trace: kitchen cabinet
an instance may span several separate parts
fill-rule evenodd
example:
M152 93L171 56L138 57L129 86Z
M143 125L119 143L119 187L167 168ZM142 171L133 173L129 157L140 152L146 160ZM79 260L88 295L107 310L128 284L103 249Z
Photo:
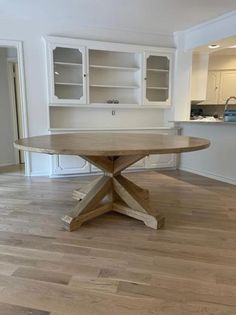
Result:
M228 97L236 95L236 71L234 70L227 70L223 71L209 71L208 73L207 94L206 101L204 101L203 105L220 104L218 105L225 104L225 103Z
M208 104L218 104L219 97L220 83L221 75L219 71L209 71L208 74L207 86L206 101L203 103Z
M235 96L236 94L236 71L222 71L220 74L221 78L220 79L220 86L219 90L218 103L221 104L225 104L226 100L231 96Z

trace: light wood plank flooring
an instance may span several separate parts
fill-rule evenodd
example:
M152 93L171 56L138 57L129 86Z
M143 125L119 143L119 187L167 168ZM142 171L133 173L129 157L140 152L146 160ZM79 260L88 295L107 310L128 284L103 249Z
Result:
M151 315L194 315L199 314L210 315L236 315L236 187L188 173L176 171L132 173L126 175L140 186L150 189L151 205L157 208L166 216L166 227L158 231L147 228L142 222L114 213L110 213L84 224L78 231L70 233L63 230L60 218L74 203L71 198L71 191L90 181L95 177L84 177L64 179L26 178L18 170L3 169L0 174L0 315Z

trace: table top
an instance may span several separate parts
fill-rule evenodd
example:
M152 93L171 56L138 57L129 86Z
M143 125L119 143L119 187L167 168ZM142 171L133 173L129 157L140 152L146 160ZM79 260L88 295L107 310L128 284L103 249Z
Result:
M200 150L206 148L210 145L210 141L206 139L192 137L167 135L152 134L144 133L140 134L132 133L103 133L74 133L38 136L17 140L14 145L17 148L21 150L41 153L52 154L99 156L114 156L131 155L144 154L142 155L156 154L179 153Z

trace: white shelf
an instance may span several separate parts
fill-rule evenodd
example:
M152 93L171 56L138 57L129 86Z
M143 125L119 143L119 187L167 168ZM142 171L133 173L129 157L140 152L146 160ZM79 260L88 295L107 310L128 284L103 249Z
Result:
M147 71L153 72L157 72L168 73L169 71L170 70L162 69L156 69L148 68Z
M98 69L111 70L129 71L137 71L141 69L137 67L125 67L111 66L95 65L90 65L90 68Z
M147 87L147 89L158 90L168 90L168 87Z
M135 103L121 103L117 104L99 103L82 104L76 103L69 104L59 103L53 103L49 104L50 109L51 108L85 108L94 109L98 108L121 109L126 108L131 109L139 109L143 110L152 109L157 109L170 108L171 106L170 104L169 106L163 105L143 105Z
M72 86L83 86L83 84L81 83L77 83L63 82L55 82L55 85Z
M56 65L62 65L65 66L63 65L68 66L77 66L82 67L82 64L78 63L63 62L61 62L57 61L53 63Z
M95 84L91 84L90 87L101 88L110 88L125 89L137 89L140 87L138 86L130 86L114 85L107 85Z

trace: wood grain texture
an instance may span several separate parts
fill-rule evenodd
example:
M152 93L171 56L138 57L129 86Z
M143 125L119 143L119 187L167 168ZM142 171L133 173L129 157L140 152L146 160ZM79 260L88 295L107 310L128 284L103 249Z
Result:
M72 195L75 200L78 200L78 204L76 205L71 213L62 217L63 225L67 231L73 231L81 227L83 223L105 213L113 210L144 222L146 226L154 229L158 229L164 226L164 217L157 212L159 211L151 211L149 204L149 195L148 191L139 187L138 185L134 184L119 173L114 166L115 163L120 160L121 157L105 157L101 159L101 157L96 157L95 161L97 165L101 162L101 169L106 169L108 171L90 186L86 185L85 189L81 190L81 192L77 189ZM125 166L129 166L132 160L134 164L141 156L125 156L122 162L122 168L125 169ZM106 168L106 165L104 161L108 161L108 167ZM94 158L89 160L94 161ZM108 174L109 168L111 170ZM112 163L110 167L110 162Z
M82 133L64 134L39 136L17 140L15 143L15 147L21 150L44 153L51 154L63 154L87 156L104 156L141 155L145 156L151 154L161 154L187 152L191 151L200 150L206 148L210 145L209 141L205 139L182 136L148 134L110 133Z
M79 187L90 183L98 177L91 176L76 178L61 178L51 179L42 177L26 178L18 172L10 171L8 167L9 173L0 172L0 315L7 315L138 315L236 315L236 187L189 173L177 171L148 172L130 173L125 176L150 191L150 206L155 209L157 202L159 208L166 218L165 228L158 231L146 228L140 221L112 212L105 214L85 223L77 232L70 233L62 229L60 219L66 208L72 207L71 191Z
M78 200L78 204L74 208L71 213L62 217L64 227L69 231L73 231L81 226L81 224L100 215L113 210L143 221L146 226L156 229L164 226L164 217L150 210L148 199L148 195L144 197L141 189L120 175L121 172L147 155L157 153L163 154L170 153L176 153L200 150L208 147L211 143L205 139L178 136L156 135L151 134L95 133L75 133L71 134L64 134L32 137L15 141L15 147L22 150L51 154L64 154L79 155L84 159L93 164L105 172L105 176L98 180L91 189L86 193L77 191L73 193L73 198ZM127 204L124 206L117 202L113 204L116 195ZM101 205L105 198L108 199L108 203ZM145 217L142 213L146 213Z

